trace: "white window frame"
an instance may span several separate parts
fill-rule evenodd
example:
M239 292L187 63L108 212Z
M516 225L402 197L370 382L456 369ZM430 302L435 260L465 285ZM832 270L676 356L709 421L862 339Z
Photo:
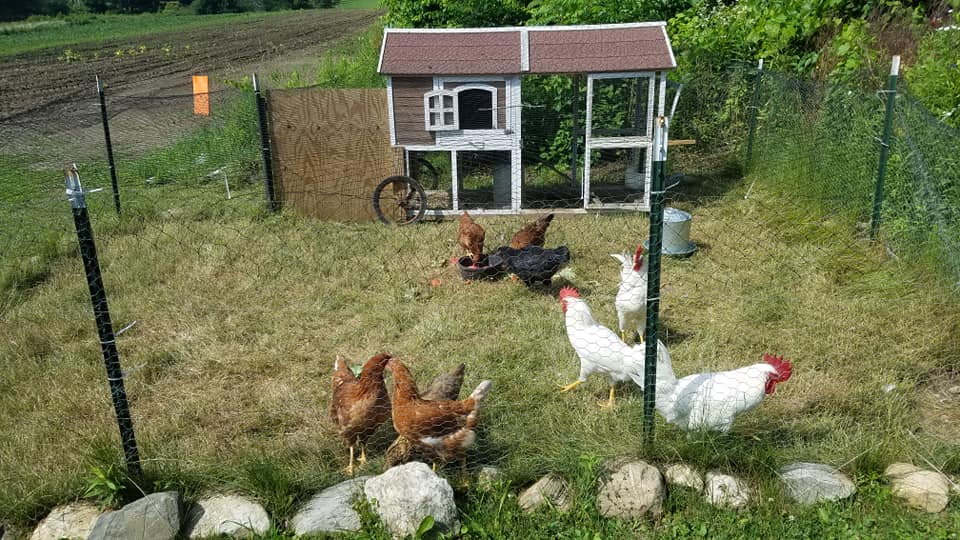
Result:
M450 131L459 129L458 106L458 97L456 91L452 90L437 89L424 94L425 129L428 131ZM452 107L443 107L443 98L448 96L452 98ZM448 124L443 121L446 113L452 113L453 117L453 124ZM431 125L431 114L438 114L439 124L435 125ZM431 107L430 100L436 96L438 107Z
M464 130L469 132L496 130L498 129L498 114L497 87L486 84L464 84L451 90L456 93L456 98L455 105L457 109L457 115L459 112L459 93L468 90L482 90L491 93L491 107L492 121L491 128ZM457 117L457 123L459 123L459 117Z

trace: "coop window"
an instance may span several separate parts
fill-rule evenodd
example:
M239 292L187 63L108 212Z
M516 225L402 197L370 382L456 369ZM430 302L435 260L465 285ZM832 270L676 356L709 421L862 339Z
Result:
M432 91L424 95L425 113L425 123L427 131L455 130L459 129L458 122L458 111L456 95L454 92L445 90Z
M458 118L459 128L464 130L479 129L496 129L496 112L495 108L496 96L496 89L488 86L471 86L458 88Z

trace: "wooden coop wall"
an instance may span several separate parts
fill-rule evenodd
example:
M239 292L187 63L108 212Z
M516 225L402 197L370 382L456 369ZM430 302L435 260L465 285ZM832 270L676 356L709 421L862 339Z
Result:
M386 89L307 89L271 90L268 95L275 188L281 205L316 218L341 221L372 221L376 219L372 205L372 195L377 183L390 176L404 173L402 149L390 147Z
M424 94L433 90L433 77L393 77L392 82L392 92L394 111L394 119L397 145L425 145L432 146L436 142L434 133L427 130L425 126Z

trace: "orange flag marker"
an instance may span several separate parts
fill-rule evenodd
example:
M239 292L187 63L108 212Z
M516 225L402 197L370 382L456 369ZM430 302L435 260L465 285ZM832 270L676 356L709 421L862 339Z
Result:
M194 115L210 116L209 86L208 76L204 75L194 75L192 78L193 84L194 106Z

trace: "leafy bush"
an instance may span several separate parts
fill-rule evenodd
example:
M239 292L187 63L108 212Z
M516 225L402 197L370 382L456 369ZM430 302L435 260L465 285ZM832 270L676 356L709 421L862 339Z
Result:
M390 10L385 18L388 26L421 28L442 27L482 27L516 25L523 23L528 17L524 2L516 0L383 0L383 7Z
M960 30L945 30L930 33L921 42L917 62L905 70L905 76L914 95L938 118L949 125L960 128L960 66Z

